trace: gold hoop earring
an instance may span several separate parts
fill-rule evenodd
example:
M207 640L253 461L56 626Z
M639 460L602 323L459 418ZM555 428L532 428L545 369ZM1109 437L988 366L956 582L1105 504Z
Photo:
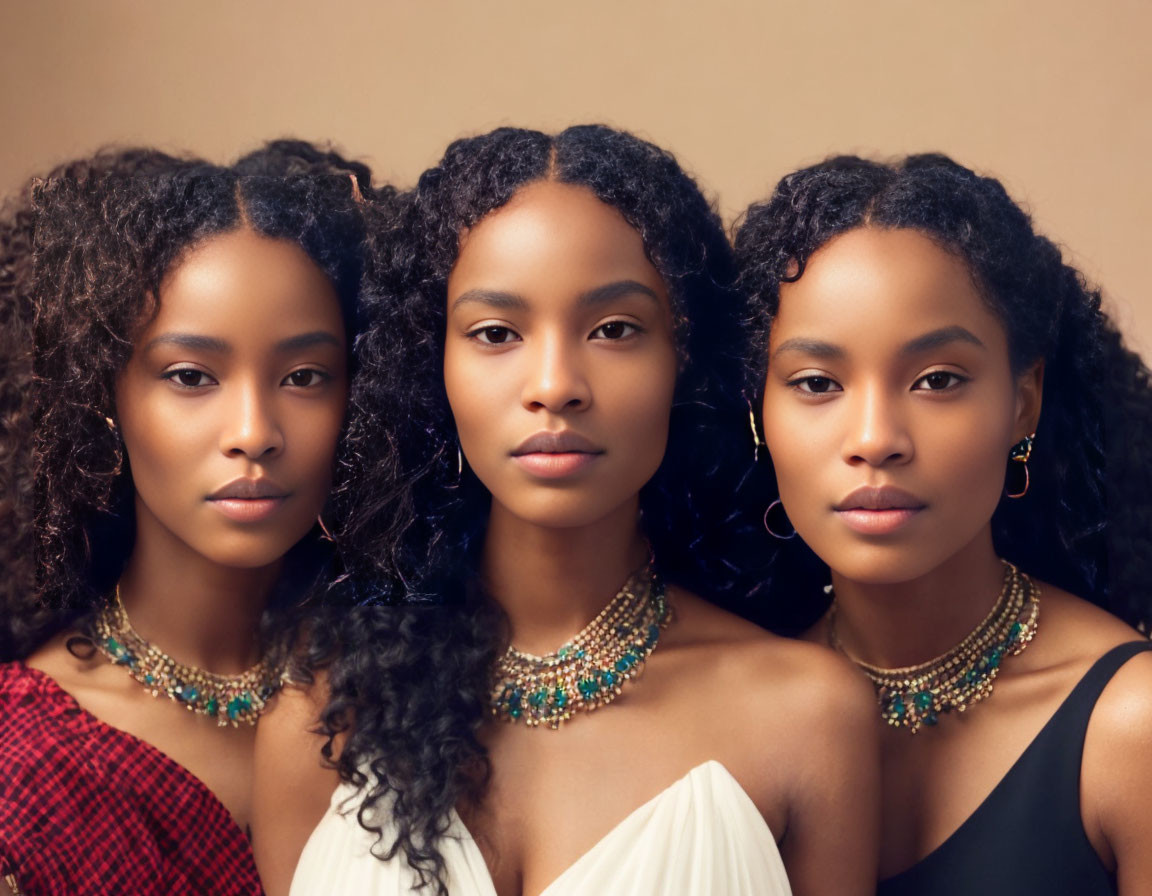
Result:
M1009 452L1009 475L1011 476L1013 468L1011 463L1018 463L1022 469L1023 475L1023 485L1017 491L1011 483L1005 485L1005 496L1012 499L1022 498L1028 491L1030 484L1030 478L1028 464L1033 448L1035 436L1035 431L1012 446Z
M781 499L778 498L769 505L764 514L763 521L764 527L769 534L780 540L789 540L795 537L797 534L795 527L787 517L786 512L783 507ZM783 534L773 529L769 520L769 516L778 506L780 509L780 513L791 528L790 534Z

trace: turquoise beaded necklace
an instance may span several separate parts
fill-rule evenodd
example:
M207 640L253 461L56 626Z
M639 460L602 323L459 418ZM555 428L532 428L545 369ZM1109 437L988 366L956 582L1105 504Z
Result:
M662 583L652 569L646 568L632 575L609 604L583 629L553 653L537 656L509 647L495 666L490 706L495 717L512 723L522 721L529 727L546 726L555 730L579 711L590 712L615 700L625 683L638 675L670 620L671 612Z

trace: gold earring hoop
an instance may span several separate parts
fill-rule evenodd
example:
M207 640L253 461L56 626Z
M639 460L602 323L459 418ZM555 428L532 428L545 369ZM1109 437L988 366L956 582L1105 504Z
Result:
M1035 431L1012 446L1009 452L1009 464L1018 463L1022 467L1024 484L1017 490L1010 484L1006 485L1005 492L1006 497L1013 499L1022 498L1028 491L1030 484L1030 478L1028 464L1034 445ZM1010 467L1010 471L1015 468Z
M763 524L766 531L775 538L779 540L789 540L795 537L797 534L795 527L787 517L786 512L783 506L781 499L777 498L767 508L764 514L763 520ZM791 528L791 532L787 534L783 534L773 529L769 519L770 515L779 507L779 514Z

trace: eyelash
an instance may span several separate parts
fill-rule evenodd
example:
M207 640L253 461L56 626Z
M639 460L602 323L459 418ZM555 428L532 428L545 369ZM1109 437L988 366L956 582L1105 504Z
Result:
M608 341L622 341L645 331L641 326L632 322L620 320L611 320L600 325L592 331L590 338L596 338ZM520 340L519 335L509 327L498 325L477 328L466 333L467 338L474 340L484 345L493 346L507 345L511 342ZM614 326L626 328L626 332L614 337L606 335L595 336L608 328ZM502 341L493 341L490 337L498 334L507 334ZM508 336L515 337L509 340Z
M911 391L946 392L953 390L968 382L970 379L952 371L939 370L930 372L920 377L913 383ZM817 375L800 377L787 381L787 385L797 391L807 395L823 395L842 390L838 383L830 377ZM926 388L917 388L919 384L925 382L931 377L941 377L950 378L950 382L938 389ZM815 382L826 383L836 387L819 390L802 388L806 384L810 385Z
M217 381L207 373L198 369L185 367L171 370L162 374L161 378L170 381L176 388L186 391L198 391L213 385L218 385ZM313 368L301 368L290 373L281 381L281 385L288 385L300 389L312 389L324 384L332 377L323 371ZM178 378L182 374L194 374L209 381L193 385L180 382ZM312 374L315 380L306 384L289 383L290 379L299 374Z
M913 391L949 392L968 382L968 378L951 371L941 370L931 371L917 379L913 384ZM940 377L938 376L948 377L953 381L938 389L927 388L923 389L917 389L918 384L926 381L931 377Z

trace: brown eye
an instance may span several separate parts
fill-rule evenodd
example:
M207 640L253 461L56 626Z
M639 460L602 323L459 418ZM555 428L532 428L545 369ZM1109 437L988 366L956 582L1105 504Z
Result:
M507 327L499 326L490 326L481 328L469 334L470 337L484 344L493 345L501 345L515 340L516 335L512 330Z
M801 391L813 394L824 394L833 391L838 391L839 388L835 381L828 377L816 376L811 376L795 381L794 385Z
M323 375L318 371L311 369L302 369L292 373L286 378L286 382L292 386L301 387L306 387L319 385L323 380Z
M610 321L597 328L593 333L593 337L609 340L618 340L626 337L639 330L635 325L624 321Z
M183 368L168 373L164 376L182 388L194 389L210 385L214 382L209 376L202 371L190 368Z
M965 381L963 377L949 371L936 371L925 375L916 382L913 388L925 391L943 391L956 386Z

